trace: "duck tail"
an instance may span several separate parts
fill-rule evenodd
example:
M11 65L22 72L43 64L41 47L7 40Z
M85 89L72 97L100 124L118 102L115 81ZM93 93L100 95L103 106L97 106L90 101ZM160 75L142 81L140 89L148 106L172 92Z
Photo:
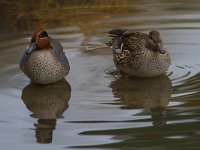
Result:
M108 32L109 36L114 37L122 37L126 35L127 32L128 34L128 30L124 29L112 29L112 30Z

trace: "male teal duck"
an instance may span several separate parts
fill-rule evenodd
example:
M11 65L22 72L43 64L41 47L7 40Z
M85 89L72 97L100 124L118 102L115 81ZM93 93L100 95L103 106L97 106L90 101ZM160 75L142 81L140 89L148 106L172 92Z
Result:
M114 29L108 32L108 33L112 38L112 40L108 43L107 44L112 47L113 55L113 60L116 67L121 73L130 76L145 77L149 77L158 76L164 73L168 68L169 67L171 62L169 54L166 49L164 51L162 40L159 32L157 31L152 31L147 34L139 32L131 32L127 30L123 29Z
M20 62L20 67L21 69L24 73L33 83L40 84L48 84L56 82L64 78L69 72L70 68L68 60L64 53L63 48L59 42L52 38L48 36L47 32L44 29L40 28L34 31L32 35L30 44L23 55Z

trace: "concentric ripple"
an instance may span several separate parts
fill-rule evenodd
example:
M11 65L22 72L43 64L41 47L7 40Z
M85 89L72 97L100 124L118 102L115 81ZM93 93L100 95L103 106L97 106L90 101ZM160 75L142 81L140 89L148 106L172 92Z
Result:
M200 3L195 3L184 1L156 1L155 5L151 2L138 0L136 1L120 1L120 5L115 1L106 1L98 7L83 2L79 6L68 7L69 1L65 7L57 8L59 16L71 19L65 27L58 27L47 29L49 35L61 42L70 63L71 69L69 74L63 82L45 87L32 85L27 77L19 70L19 61L30 40L30 36L31 32L9 33L0 36L0 83L1 81L0 90L1 101L0 110L1 144L3 148L9 146L12 142L16 143L21 148L28 145L28 147L34 150L40 148L71 149L83 148L102 149L180 149L184 150L189 149L196 149L200 147L199 143L200 133L199 127L200 113L200 65L199 61L200 55L200 36L199 9ZM163 76L152 78L130 78L121 76L115 67L112 58L112 52L105 44L109 39L107 32L113 28L126 28L135 31L141 31L147 33L152 30L159 30L163 38L164 46L169 52L172 60L171 66ZM46 145L36 144L44 142L50 143ZM91 9L95 11L91 14Z

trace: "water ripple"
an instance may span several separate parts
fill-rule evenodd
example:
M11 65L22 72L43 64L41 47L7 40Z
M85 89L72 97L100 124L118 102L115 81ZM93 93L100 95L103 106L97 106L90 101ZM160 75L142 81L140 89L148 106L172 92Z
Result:
M185 144L182 148L192 144L199 145L199 135L200 105L199 101L200 93L200 68L199 59L200 31L199 14L190 10L191 13L175 10L184 5L187 8L193 7L197 10L197 5L184 1L184 3L176 2L164 3L158 3L155 7L151 2L138 1L137 8L133 9L133 5L124 4L122 13L115 12L107 14L107 6L100 14L105 14L102 16L88 17L89 21L82 22L80 18L77 19L80 23L72 23L70 26L61 28L58 27L47 30L49 34L61 42L68 57L71 66L71 70L67 78L72 88L72 94L67 112L63 114L62 120L58 121L57 132L55 143L64 145L68 142L67 148L70 146L87 145L79 148L120 149L131 147L137 149L161 149L164 147L174 147ZM114 66L111 51L105 44L109 39L106 35L109 29L116 28L126 28L135 31L140 31L148 33L151 30L159 30L163 38L164 45L169 51L172 60L172 64L167 72L161 77L145 79L132 79L121 76ZM21 101L12 101L15 99L20 99L22 89L30 82L20 70L18 64L22 53L26 48L30 40L31 31L21 33L17 35L12 34L8 35L0 35L0 74L1 76L0 95L3 96L0 109L2 117L1 122L5 122L3 126L7 131L11 129L6 126L18 123L20 130L26 123L28 127L20 131L19 135L27 135L26 130L32 128L35 123L35 118L30 118L25 106L21 104ZM45 114L49 114L49 110L44 106ZM87 7L79 7L83 10L87 10ZM177 12L179 13L175 15L170 12ZM38 101L31 96L37 104ZM89 11L88 15L92 14L90 9ZM55 120L51 122L55 126ZM32 101L30 99L30 109ZM59 95L60 90L56 91ZM86 144L80 140L86 141ZM160 148L159 144L164 146ZM54 97L61 97L57 95Z

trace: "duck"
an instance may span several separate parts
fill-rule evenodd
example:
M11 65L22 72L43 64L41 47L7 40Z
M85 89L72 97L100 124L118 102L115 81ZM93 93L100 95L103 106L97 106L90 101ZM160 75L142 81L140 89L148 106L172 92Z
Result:
M113 60L116 67L122 75L140 77L153 77L161 75L165 73L169 67L171 63L171 61L169 53L166 49L163 48L163 44L161 36L159 32L157 31L150 31L149 34L138 32L130 31L126 29L113 29L108 32L108 36L112 37L110 42L106 44L111 47L113 55Z
M32 32L31 40L29 45L23 54L21 59L20 62L20 68L25 75L30 79L32 83L39 84L49 84L57 82L61 80L66 76L67 76L70 70L70 67L69 62L67 58L64 53L62 45L56 40L50 37L46 31L42 28L39 28Z

